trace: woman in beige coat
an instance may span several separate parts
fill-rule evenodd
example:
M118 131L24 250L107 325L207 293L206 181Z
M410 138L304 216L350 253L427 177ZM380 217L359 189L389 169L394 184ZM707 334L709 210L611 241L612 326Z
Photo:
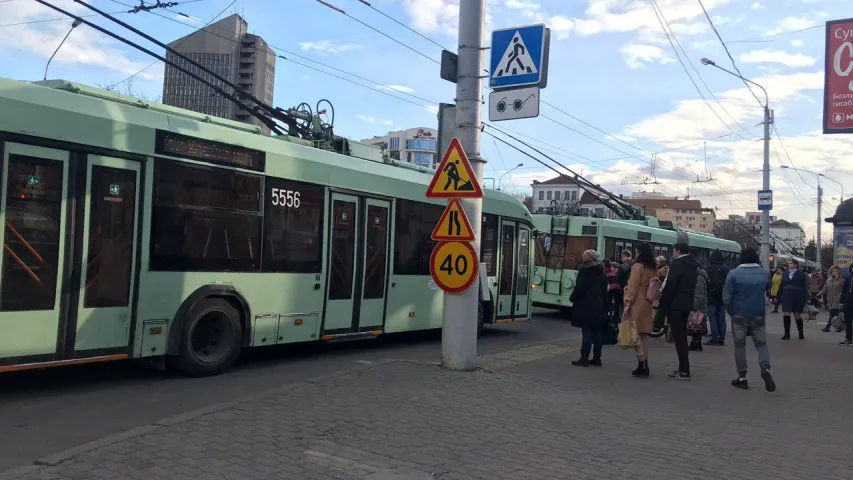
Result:
M648 356L648 336L652 331L653 310L651 301L646 296L650 283L655 276L656 266L651 246L647 243L639 244L636 260L632 267L627 287L624 296L624 305L623 321L633 322L636 326L639 336L639 343L635 350L638 361L638 368L631 373L637 377L649 377Z

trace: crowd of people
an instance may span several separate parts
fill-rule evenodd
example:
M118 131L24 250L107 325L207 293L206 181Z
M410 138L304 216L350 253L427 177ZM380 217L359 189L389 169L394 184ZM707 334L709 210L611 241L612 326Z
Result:
M691 379L689 352L703 351L703 346L725 346L730 322L737 377L730 383L737 388L748 389L746 350L747 337L751 337L757 353L761 377L768 391L775 390L766 338L766 320L768 299L775 312L782 308L783 340L791 340L792 319L800 339L804 339L804 323L813 317L804 315L824 306L829 312L824 332L829 332L832 326L846 333L842 345L853 345L853 263L844 270L836 265L826 271L801 269L796 259L770 273L761 266L757 250L749 248L742 250L739 265L731 270L725 265L721 251L712 252L707 269L692 255L687 243L679 242L673 246L671 258L655 257L650 243L639 244L634 256L630 250L622 251L620 263L600 259L600 254L593 249L583 252L575 287L571 297L573 305L573 324L582 329L581 357L571 363L579 367L600 366L604 331L609 319L629 323L638 336L633 346L638 363L632 374L636 377L649 377L649 337L667 330L676 351L679 366L667 376L678 381Z

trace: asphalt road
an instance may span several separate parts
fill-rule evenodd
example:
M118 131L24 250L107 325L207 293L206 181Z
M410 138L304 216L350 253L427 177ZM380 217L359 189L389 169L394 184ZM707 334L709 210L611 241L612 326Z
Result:
M231 371L221 376L194 379L157 371L145 366L132 364L95 364L0 375L0 471L32 463L37 459L65 449L156 421L160 419L260 392L271 388L354 367L360 363L380 361L385 359L436 360L440 358L440 331L388 336L378 340L324 345L319 344L273 347L247 351ZM535 308L532 320L524 323L487 326L479 342L478 354L494 353L524 345L579 335L557 312Z

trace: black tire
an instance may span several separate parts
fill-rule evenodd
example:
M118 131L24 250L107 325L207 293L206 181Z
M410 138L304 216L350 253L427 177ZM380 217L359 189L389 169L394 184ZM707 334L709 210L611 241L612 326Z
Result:
M218 375L230 368L240 354L242 343L242 325L240 312L228 301L220 298L208 298L199 302L190 309L183 324L183 331L181 336L180 351L174 362L177 368L184 374L195 377Z

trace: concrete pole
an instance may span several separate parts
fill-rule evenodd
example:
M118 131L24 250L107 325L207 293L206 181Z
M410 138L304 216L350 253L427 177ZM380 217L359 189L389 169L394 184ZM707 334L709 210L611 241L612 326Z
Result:
M484 159L480 157L480 139L482 92L481 76L482 72L485 19L485 0L464 0L460 3L458 46L458 71L456 101L456 118L457 136L472 166L475 175L482 185ZM478 283L476 282L469 290L457 295L444 294L442 340L442 366L447 369L466 371L476 369L477 332L479 297ZM474 231L475 239L473 245L476 252L480 253L482 214L482 199L468 199L460 201Z
M822 193L823 195L822 187L820 181L820 177L818 174L817 201L817 238L816 261L819 268L822 268L821 255L821 226L822 220L821 216L822 202Z
M763 175L763 190L770 190L770 136L772 116L769 106L765 105L764 110L764 152ZM770 254L770 210L763 210L761 222L762 227L761 248L761 259L763 268L770 270L769 260Z

